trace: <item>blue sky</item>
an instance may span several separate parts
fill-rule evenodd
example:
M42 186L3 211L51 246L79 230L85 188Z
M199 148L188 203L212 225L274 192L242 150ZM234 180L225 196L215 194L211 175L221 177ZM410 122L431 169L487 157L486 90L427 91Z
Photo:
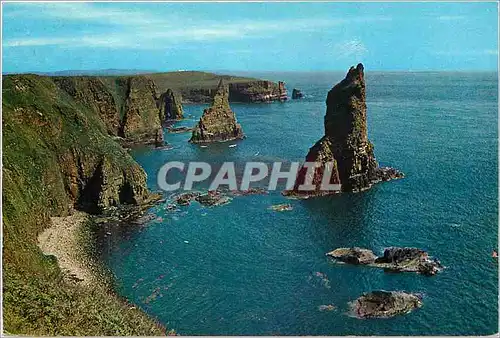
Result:
M485 3L43 3L3 3L3 72L55 71L59 70L136 69L165 71L176 70L247 70L251 71L344 70L359 61L372 70L498 70L498 11L496 2Z

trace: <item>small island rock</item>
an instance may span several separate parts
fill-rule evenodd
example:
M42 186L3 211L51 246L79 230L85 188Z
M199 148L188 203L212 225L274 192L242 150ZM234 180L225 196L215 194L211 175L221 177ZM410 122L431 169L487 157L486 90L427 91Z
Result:
M301 90L294 88L292 91L292 99L298 99L303 98L304 95L303 94L301 91Z
M355 247L353 248L339 248L326 254L328 256L336 259L343 262L351 264L369 264L374 263L377 257L371 250Z
M328 256L337 260L350 264L366 265L385 269L390 271L399 272L414 272L429 276L437 274L443 267L437 259L430 258L427 252L418 248L396 247L386 248L382 257L377 257L371 250L354 247L355 248L338 248L326 254Z
M351 309L351 313L358 318L386 318L404 314L411 312L413 310L422 306L421 296L400 291L373 291L373 292L365 294L349 304Z

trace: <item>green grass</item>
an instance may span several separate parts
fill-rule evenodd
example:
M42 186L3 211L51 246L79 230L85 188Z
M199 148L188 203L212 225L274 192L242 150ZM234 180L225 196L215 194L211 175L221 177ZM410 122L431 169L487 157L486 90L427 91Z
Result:
M54 258L43 255L37 245L37 235L50 224L50 216L65 216L76 198L69 189L71 178L79 160L87 164L76 177L88 175L93 163L103 159L111 163L117 172L141 176L142 170L126 152L106 134L105 125L96 113L72 100L68 95L57 88L50 78L30 75L4 77L3 84L2 122L3 126L3 225L3 316L4 330L12 334L39 335L160 335L165 333L165 329L138 309L131 309L130 305L110 291L106 284L90 288L69 282L64 278Z

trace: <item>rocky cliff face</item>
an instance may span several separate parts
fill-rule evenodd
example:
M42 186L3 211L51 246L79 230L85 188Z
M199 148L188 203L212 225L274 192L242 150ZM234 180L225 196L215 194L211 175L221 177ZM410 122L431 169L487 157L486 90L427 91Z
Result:
M68 94L77 102L90 108L99 114L106 126L108 134L116 136L119 135L121 125L121 121L117 104L113 96L103 82L99 78L93 77L55 77L53 79L57 86Z
M99 82L93 79L70 81L59 80L52 82L50 78L34 76L12 76L4 80L5 91L10 91L4 97L3 103L5 132L4 139L8 144L6 149L17 148L18 155L6 157L6 170L18 175L26 171L26 175L40 175L40 179L60 180L70 204L74 204L89 212L98 212L107 207L124 203L140 203L147 198L146 175L142 169L121 146L108 135L110 131L117 132L116 126L102 118L103 114L115 118L112 96L107 93ZM60 184L47 184L47 190L56 189ZM67 99L68 90L75 100ZM59 91L57 87L65 89Z
M241 126L236 121L235 115L230 108L228 99L229 95L228 88L221 80L215 93L211 107L204 110L203 114L198 123L193 130L191 138L189 142L196 143L201 143L232 140L237 139L242 139L244 136Z
M229 87L229 96L231 101L238 102L267 102L278 101L282 102L288 100L287 91L284 82L278 82L278 84L268 81L253 81L255 82L243 83L232 83Z
M163 135L162 124L166 108L173 114L182 116L182 108L171 91L158 96L154 82L149 78L142 76L133 76L131 77L118 78L110 84L97 77L57 77L53 79L58 87L71 96L74 100L98 113L105 125L108 134L121 137L121 143L126 146L137 144L146 144L163 145Z
M261 102L286 101L288 98L284 82L279 82L263 81L254 81L230 83L228 84L229 90L228 102L241 102L248 103ZM179 89L182 95L183 102L190 103L210 103L217 89L215 88L196 88L187 87Z
M127 79L127 91L122 122L121 129L121 133L125 139L133 143L154 144L158 146L163 145L163 134L162 125L160 121L160 111L157 106L157 94L154 82L150 79L143 76L134 76Z
M374 183L395 178L401 178L403 174L392 168L379 168L373 153L373 146L367 137L366 102L364 68L362 64L358 64L356 68L351 67L344 79L329 91L326 102L327 108L325 119L325 136L312 147L306 157L306 162L317 162L319 166L313 173L313 184L322 182L326 162L333 162L332 177L330 183L342 184L342 191L360 191L370 188ZM307 175L307 168L303 167L299 172L293 193L312 195L320 195L334 193L336 191L320 191L317 184L316 191L311 192L299 191L298 186L304 183Z
M37 245L37 235L51 224L51 216L67 216L74 208L92 213L98 213L109 207L125 203L140 204L151 199L146 184L146 174L127 152L111 136L118 132L117 120L116 100L110 91L105 90L103 81L93 78L70 78L60 79L31 75L3 76L2 108L3 144L2 190L3 240L3 309L5 329L14 334L47 335L115 335L121 332L132 334L155 334L146 330L135 330L138 325L127 313L127 307L113 297L107 298L108 292L97 288L79 288L77 283L67 283L54 258L43 254ZM109 325L109 321L101 319L117 315L119 324ZM81 322L83 317L88 327L72 324Z
M171 120L175 120L182 119L184 114L180 98L178 98L170 88L164 93L162 94L158 100L157 104L160 110L160 121L163 122Z

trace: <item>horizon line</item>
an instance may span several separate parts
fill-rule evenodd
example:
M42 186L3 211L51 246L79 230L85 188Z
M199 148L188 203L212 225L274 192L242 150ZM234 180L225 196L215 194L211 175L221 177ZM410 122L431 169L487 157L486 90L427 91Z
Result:
M336 69L284 70L245 70L241 69L225 70L196 70L192 69L166 70L136 69L122 69L109 68L105 69L78 69L50 70L42 71L38 70L17 72L13 71L2 71L1 75L26 75L30 74L37 75L47 75L51 73L58 73L71 72L78 73L107 72L120 72L140 74L176 73L190 72L213 73L227 73L234 72L257 73L261 72L268 73L307 73L330 72L345 72L349 69ZM498 69L415 69L387 70L379 69L367 70L365 69L365 73L374 72L399 73L414 73L437 72L450 73L454 72L463 73L486 72L498 72ZM118 76L121 74L109 74ZM232 75L230 74L219 74L222 75Z

